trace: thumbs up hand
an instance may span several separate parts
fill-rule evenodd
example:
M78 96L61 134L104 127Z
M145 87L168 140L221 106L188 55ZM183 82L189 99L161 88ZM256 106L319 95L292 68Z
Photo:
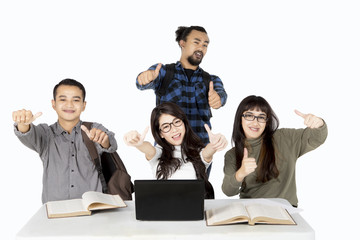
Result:
M324 125L324 121L320 118L312 114L305 114L297 110L295 110L295 112L296 114L304 119L304 123L307 127L312 128L318 128Z
M209 85L208 100L210 107L217 109L221 107L221 99L217 92L214 90L213 81L210 81Z
M24 133L28 131L29 131L30 127L29 125L42 115L42 114L43 113L39 112L34 115L30 110L21 109L23 110L14 111L12 114L13 121L17 123L17 127L20 132Z
M163 64L159 63L156 68L155 70L148 70L143 72L139 75L137 79L139 84L143 86L151 82L157 78L159 74L162 65Z
M244 148L244 155L242 160L241 167L237 171L235 177L236 175L236 179L238 182L242 182L246 176L253 172L254 172L257 167L256 161L255 158L249 158L248 156L248 152L247 148Z
M217 134L212 133L212 132L207 124L204 124L204 126L208 134L210 143L209 144L213 149L216 153L216 151L220 151L226 148L228 142L225 137L225 136L219 133Z
M210 143L204 148L202 152L202 156L206 162L211 162L213 158L213 155L218 151L225 149L228 143L225 137L221 134L213 134L207 124L204 124L204 126L207 132L208 132Z
M81 124L81 129L85 132L91 141L98 143L104 148L107 149L111 146L110 145L109 139L107 134L101 130L96 128L92 128L90 131L86 126L82 125Z
M21 109L23 110L14 111L12 115L13 117L14 122L18 123L19 124L23 124L28 125L32 123L34 121L43 114L41 112L37 112L34 116L30 110Z
M143 145L144 141L145 138L149 129L149 125L148 127L146 127L142 134L141 134L136 131L131 131L125 134L123 138L125 143L129 146L139 147L139 146Z

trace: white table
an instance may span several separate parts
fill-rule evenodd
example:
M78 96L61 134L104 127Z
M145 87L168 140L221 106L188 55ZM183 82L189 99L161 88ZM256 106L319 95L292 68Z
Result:
M293 226L285 225L260 225L250 226L246 224L241 224L222 226L206 226L205 220L195 221L139 221L135 219L135 201L126 201L127 207L125 208L108 210L95 212L90 216L72 217L68 218L48 219L46 214L46 210L44 204L40 209L18 233L16 239L40 240L50 239L54 240L67 239L84 239L88 240L97 239L105 240L110 239L187 239L206 240L219 239L223 240L234 239L238 240L255 239L273 239L280 240L315 239L315 235L314 231L304 219L297 213L291 215L298 225ZM232 201L244 201L237 199L218 199L216 200L205 200L205 210L211 208L221 206L229 203ZM288 204L288 202L282 199L272 199L274 200Z

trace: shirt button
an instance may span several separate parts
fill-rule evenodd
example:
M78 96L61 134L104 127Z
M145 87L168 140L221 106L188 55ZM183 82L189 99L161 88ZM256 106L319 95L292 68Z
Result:
M73 186L75 185L71 185L71 188L75 187Z
M74 170L71 170L71 172L74 172Z
M72 154L72 157L74 157L74 154Z

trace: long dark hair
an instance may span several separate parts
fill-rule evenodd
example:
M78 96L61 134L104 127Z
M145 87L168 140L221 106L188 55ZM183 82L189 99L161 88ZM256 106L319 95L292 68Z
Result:
M196 172L197 179L205 179L205 188L208 189L207 185L211 185L208 181L208 177L206 173L206 169L204 164L201 159L200 152L205 146L202 142L200 138L194 133L186 116L182 109L176 104L171 102L166 102L161 104L154 108L151 114L151 129L154 139L162 148L162 154L159 159L159 163L157 168L156 175L157 179L168 179L181 165L181 159L175 158L173 156L173 152L175 149L175 147L160 136L160 132L159 119L162 114L168 114L182 120L185 128L185 134L181 146L181 150L182 158L185 154L186 158L184 161L192 163ZM206 198L214 198L209 196Z
M242 116L244 112L251 110L255 110L264 112L266 114L267 118L266 126L261 136L262 140L258 166L256 170L257 174L257 181L263 183L278 177L279 173L278 169L276 165L275 153L275 149L273 143L273 133L277 130L279 125L279 121L276 115L267 101L263 97L251 95L243 99L239 105L236 113L234 123L232 137L232 141L235 146L235 151L237 168L241 168L242 161L244 154L244 149L246 146L246 137L242 125L243 118Z

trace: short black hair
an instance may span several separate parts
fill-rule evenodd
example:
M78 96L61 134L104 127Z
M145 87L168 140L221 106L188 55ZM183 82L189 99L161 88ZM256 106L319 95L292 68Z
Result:
M180 40L182 40L186 41L187 37L190 33L193 29L194 30L206 33L207 34L206 30L203 27L199 26L193 26L187 27L183 26L179 26L175 33L176 33L176 40L180 46Z
M68 79L64 79L61 81L56 85L55 86L53 90L53 99L56 100L56 93L59 86L64 85L71 86L75 86L79 88L82 92L83 96L83 101L85 101L86 92L84 86L79 82L73 79L67 78Z

